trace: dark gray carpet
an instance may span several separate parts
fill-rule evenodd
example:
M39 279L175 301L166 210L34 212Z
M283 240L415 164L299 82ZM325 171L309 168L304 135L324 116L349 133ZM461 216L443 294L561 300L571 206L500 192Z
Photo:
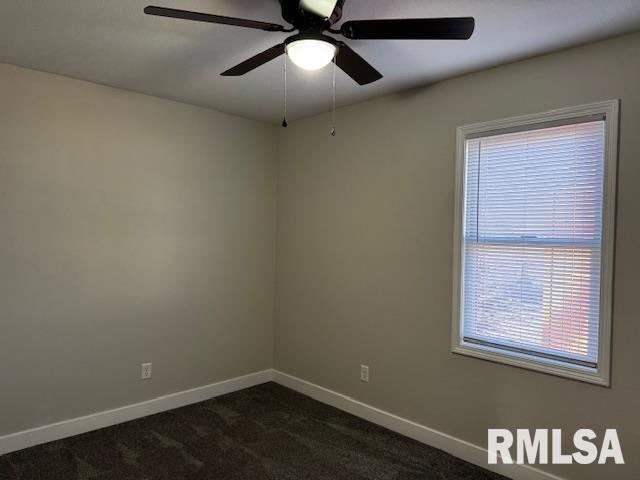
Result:
M269 383L190 406L6 455L0 457L0 480L13 480L276 480L499 480L504 478L457 459L439 450L426 446L328 406L273 383Z

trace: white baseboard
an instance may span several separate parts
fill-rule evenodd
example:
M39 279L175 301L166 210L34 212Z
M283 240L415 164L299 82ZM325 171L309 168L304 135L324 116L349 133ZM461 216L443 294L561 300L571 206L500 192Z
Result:
M0 455L56 440L80 434L169 410L210 399L217 396L229 393L272 381L273 377L273 371L269 369L204 386L168 395L110 410L68 420L7 435L0 437Z
M492 465L487 464L487 450L482 447L400 417L358 401L347 396L276 370L273 373L273 380L278 383L322 402L418 441L449 453L454 456L471 463L516 480L564 480L559 477L542 471L527 465L506 465L502 464Z
M56 440L80 434L206 400L225 394L273 381L327 404L431 446L440 449L466 461L516 480L563 480L563 479L527 465L487 465L487 449L360 402L347 396L276 370L262 371L134 404L3 436L0 436L0 455Z

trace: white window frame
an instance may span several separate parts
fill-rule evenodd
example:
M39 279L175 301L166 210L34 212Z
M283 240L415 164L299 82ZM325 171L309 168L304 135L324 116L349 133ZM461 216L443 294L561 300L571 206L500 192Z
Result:
M611 325L615 226L618 142L619 99L590 104L463 126L457 128L455 223L454 236L452 348L452 352L491 361L610 387L611 341ZM572 119L583 119L591 116L605 119L604 169L600 299L598 349L598 364L596 369L572 365L559 361L543 359L520 353L509 353L501 349L464 342L462 338L463 304L463 285L464 245L463 240L466 161L466 140L471 137L502 134L521 130L527 126L537 128L571 123Z

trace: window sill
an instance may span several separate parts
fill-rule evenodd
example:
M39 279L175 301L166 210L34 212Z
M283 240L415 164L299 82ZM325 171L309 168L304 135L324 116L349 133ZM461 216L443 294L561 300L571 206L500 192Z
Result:
M537 357L529 356L522 354L511 354L493 347L475 345L461 343L453 346L452 352L458 354L513 366L593 384L608 387L610 386L608 371L603 371L602 366L598 370L585 367L573 366L568 366L558 361L541 359Z

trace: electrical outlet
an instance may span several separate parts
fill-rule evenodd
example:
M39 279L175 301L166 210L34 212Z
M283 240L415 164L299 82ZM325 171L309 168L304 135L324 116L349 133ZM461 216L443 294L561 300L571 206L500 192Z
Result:
M360 373L360 377L361 381L369 383L369 366L365 365L361 365Z
M152 363L143 363L141 366L141 379L150 379L152 376Z

